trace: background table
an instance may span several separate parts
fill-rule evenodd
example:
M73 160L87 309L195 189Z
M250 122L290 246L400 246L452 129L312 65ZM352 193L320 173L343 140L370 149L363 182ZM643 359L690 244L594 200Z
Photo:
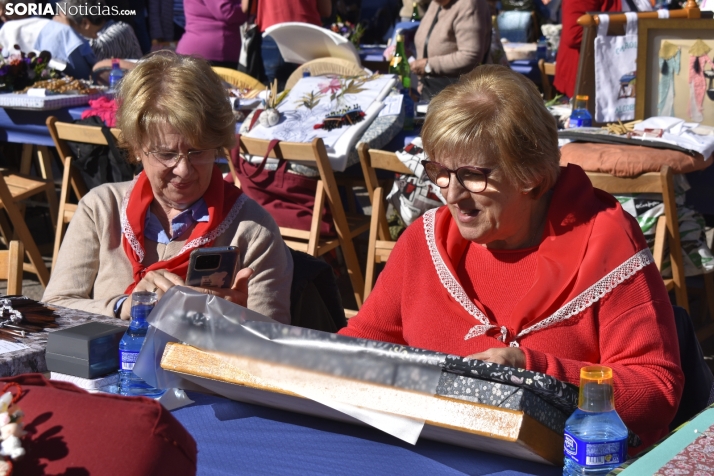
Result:
M519 475L560 476L563 468L534 463L421 439L414 447L373 428L357 426L233 401L221 397L189 392L189 397L196 403L172 412L196 440L198 447L198 475L268 474L273 475L317 474L334 475L366 475L384 474L412 476L433 475L515 476Z
M0 108L0 141L5 141L15 143L30 144L51 147L55 147L45 123L48 116L56 116L60 121L67 122L72 122L77 119L81 119L81 113L89 107L87 106L75 106L46 111L25 110L6 108Z

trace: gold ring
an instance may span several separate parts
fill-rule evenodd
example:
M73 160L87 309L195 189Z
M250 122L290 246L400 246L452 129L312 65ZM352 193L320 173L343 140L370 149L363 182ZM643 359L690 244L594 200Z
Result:
M150 292L154 293L158 290L158 286L154 286L153 290Z

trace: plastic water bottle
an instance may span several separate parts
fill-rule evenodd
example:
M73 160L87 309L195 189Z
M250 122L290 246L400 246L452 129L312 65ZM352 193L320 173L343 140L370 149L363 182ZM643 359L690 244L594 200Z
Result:
M548 50L548 44L545 36L541 36L537 42L536 57L537 60L544 59L542 60L547 60L548 53L547 48Z
M414 102L410 95L410 91L407 89L402 89L401 93L403 97L404 108L405 110L405 118L403 128L403 130L408 131L412 131L414 128L415 106Z
M112 59L112 68L110 72L109 79L109 86L111 90L116 90L120 81L123 79L124 73L120 66L119 59Z
M578 408L566 422L564 438L564 452L565 462L563 476L578 476L605 475L625 461L627 456L627 442L628 430L615 410L612 369L602 366L590 366L581 369L580 391Z
M131 313L131 324L121 340L119 346L120 376L119 394L127 396L137 396L158 397L166 391L150 386L132 371L146 336L148 328L146 318L154 307L157 301L157 293L149 292L136 292L131 295L132 302Z
M589 97L586 95L576 95L575 107L570 116L570 128L585 127L592 127L592 117L587 108L587 105Z

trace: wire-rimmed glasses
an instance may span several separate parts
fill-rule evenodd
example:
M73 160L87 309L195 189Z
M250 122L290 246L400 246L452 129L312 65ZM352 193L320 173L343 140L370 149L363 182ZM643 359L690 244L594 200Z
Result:
M488 176L492 173L493 169L473 166L463 166L453 170L446 167L439 163L427 160L421 162L424 167L426 174L429 180L440 188L445 188L449 187L451 175L454 174L459 183L467 190L472 193L481 193L487 188Z
M190 151L185 154L171 151L144 151L145 155L150 156L159 163L166 167L176 167L182 158L186 159L191 164L195 166L199 166L214 162L216 158L216 149L204 149L202 150L194 150Z

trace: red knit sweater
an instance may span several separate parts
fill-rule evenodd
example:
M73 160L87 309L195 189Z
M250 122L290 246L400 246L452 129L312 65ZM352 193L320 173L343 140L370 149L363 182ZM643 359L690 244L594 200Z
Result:
M456 269L457 275L466 293L472 301L478 300L483 306L489 319L499 325L514 327L514 323L510 321L511 314L516 304L523 298L534 283L537 263L536 256L537 247L515 250L489 250L475 243L471 243ZM488 279L478 279L486 276Z

